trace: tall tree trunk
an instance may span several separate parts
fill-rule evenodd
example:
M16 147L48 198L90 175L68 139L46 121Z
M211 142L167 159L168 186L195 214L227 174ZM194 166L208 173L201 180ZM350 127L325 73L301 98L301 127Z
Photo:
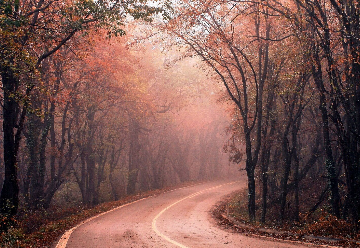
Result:
M263 151L261 159L261 169L262 189L262 201L261 206L262 204L261 221L263 223L265 223L266 219L267 210L267 206L268 186L268 169L270 161L271 149L271 144L272 142L268 140L268 143L263 146ZM272 135L270 135L270 140L272 137Z
M140 126L138 122L138 121L133 118L131 118L130 125L130 137L129 158L129 171L127 187L127 194L134 194L136 190L136 186L139 170L139 155L140 147L139 140Z
M270 86L270 90L268 94L266 106L265 111L266 109L263 133L263 141L261 155L261 170L262 192L262 204L261 223L265 223L266 219L267 207L268 183L268 169L270 161L271 151L272 144L274 139L275 129L276 122L274 117L272 117L273 114L271 113L274 108L276 102L275 97L274 90L275 92L275 86ZM270 131L267 130L270 128Z
M19 146L20 133L23 126L18 126L17 121L19 110L19 106L14 97L17 90L18 82L10 68L6 68L1 75L4 92L3 115L4 154L5 176L0 198L0 210L3 215L14 216L17 212L19 201L19 188L17 174L17 154ZM17 131L15 135L15 128L17 128Z
M281 183L281 195L280 199L281 203L280 208L280 217L281 223L282 223L285 217L286 197L287 199L288 189L288 181L290 173L291 167L291 153L289 145L289 141L287 137L287 133L285 133L282 142L282 151L284 158L284 174Z
M27 120L27 130L26 141L28 150L29 158L28 171L27 175L30 177L26 180L29 180L29 187L27 192L25 192L28 196L28 204L30 208L34 210L39 208L40 202L42 195L42 187L41 182L39 176L39 150L38 152L39 144L39 133L41 128L41 124L38 116L34 113L29 113Z
M298 222L300 221L300 211L299 192L299 158L297 152L297 150L295 150L294 153L294 177L295 195L295 221Z
M251 139L249 130L247 133L245 130L246 144L246 156L247 154L246 163L246 169L248 181L248 210L250 223L255 221L255 210L256 212L255 203L256 196L255 193L255 172L254 174L255 166L256 164L253 162L252 157Z
M120 156L121 156L121 152L124 148L123 144L123 140L121 140L120 147L119 145L118 150L115 150L115 144L111 149L110 159L109 163L110 167L109 180L111 188L112 195L114 200L116 201L119 199L119 195L117 191L118 185L115 184L115 180L113 177L114 172L119 162Z
M333 213L338 217L340 217L340 198L338 186L338 180L336 172L331 143L330 136L329 120L327 106L326 95L326 90L323 82L322 75L321 63L317 48L315 44L313 46L314 65L312 67L312 71L315 83L317 87L320 97L319 108L321 112L324 144L325 148L326 156L326 160L325 165L327 170L330 189L331 195L331 204Z

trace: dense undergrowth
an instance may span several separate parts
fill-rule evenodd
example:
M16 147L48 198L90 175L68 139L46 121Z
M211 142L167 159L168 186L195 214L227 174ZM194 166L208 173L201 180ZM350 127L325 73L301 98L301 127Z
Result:
M92 208L86 208L82 206L76 207L69 207L65 208L57 207L52 207L45 211L30 212L21 210L13 221L13 225L7 232L0 235L0 247L4 247L8 248L13 247L49 247L67 230L87 219L98 214L105 212L122 205L143 198L153 196L172 189L195 184L193 181L176 186L162 189L143 192L135 195L127 196L118 201L108 202L100 204Z
M261 207L257 206L257 216L255 223L250 223L247 208L247 190L231 194L214 208L212 212L214 216L219 222L223 226L227 228L232 228L238 232L271 237L288 240L293 240L318 244L323 244L340 246L345 247L360 247L360 233L355 226L345 220L339 219L329 213L325 205L319 208L313 213L309 215L305 213L300 215L300 221L287 220L281 224L279 220L281 218L277 213L276 206L270 209L265 223L260 222Z

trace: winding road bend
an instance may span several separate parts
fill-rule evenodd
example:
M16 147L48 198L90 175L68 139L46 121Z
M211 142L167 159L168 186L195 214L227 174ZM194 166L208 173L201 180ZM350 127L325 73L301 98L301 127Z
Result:
M220 229L211 218L210 209L225 195L245 187L246 179L235 182L213 182L182 188L144 199L120 207L116 209L91 219L84 223L66 232L57 244L55 248L92 247L130 247L134 248L147 247L159 248L164 247L180 247L184 248L209 247L219 248L224 247L263 247L267 248L274 247L310 247L304 244L276 241L265 238L250 237Z

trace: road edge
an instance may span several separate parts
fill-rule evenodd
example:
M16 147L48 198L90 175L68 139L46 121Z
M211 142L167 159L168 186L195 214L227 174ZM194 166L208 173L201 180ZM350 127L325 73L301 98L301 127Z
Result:
M360 247L360 241L352 240L343 240L317 236L311 235L306 235L300 236L296 234L284 231L279 231L274 229L266 228L261 228L253 226L252 225L243 223L228 215L226 208L222 208L236 192L233 192L225 197L215 205L211 211L211 215L214 220L219 227L225 229L230 229L235 232L243 235L256 237L268 239L271 238L279 241L286 242L296 243L319 247L327 247L331 248L340 247L349 247L348 244L343 244L347 242L355 246L350 246L351 247Z

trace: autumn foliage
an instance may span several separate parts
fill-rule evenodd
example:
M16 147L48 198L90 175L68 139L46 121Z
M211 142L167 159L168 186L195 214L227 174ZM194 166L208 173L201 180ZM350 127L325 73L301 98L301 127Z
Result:
M2 162L0 182L2 186L1 203L1 213L2 243L7 246L31 246L52 240L63 231L78 221L77 217L68 224L62 223L62 218L84 213L104 202L123 201L127 196L195 180L205 180L229 174L229 169L219 166L227 161L221 149L227 117L222 112L221 107L215 107L217 87L205 86L206 73L200 70L193 71L197 61L188 57L175 63L166 63L166 55L161 52L166 46L160 42L152 43L147 39L139 40L139 28L150 21L151 16L165 14L161 8L146 6L144 1L114 2L98 2L48 1L14 3L10 1L1 1L1 73L3 112ZM214 95L204 91L205 87L213 89ZM125 17L134 21L125 26ZM120 10L125 11L123 15L115 15Z
M358 4L354 2L318 0L304 1L300 0L288 1L203 1L183 1L174 8L173 17L166 25L166 30L180 39L188 47L188 52L203 59L209 68L223 85L234 108L232 115L233 122L229 130L232 135L227 147L233 161L241 164L246 171L248 182L248 217L251 222L259 220L263 223L275 217L280 225L289 221L300 222L303 215L314 216L320 211L325 211L339 219L345 220L358 228L360 209L360 205L358 189L360 184L359 143L359 86L360 80L359 53L359 11Z
M178 1L172 5L166 1L26 1L0 1L0 63L3 136L1 140L1 183L0 210L2 218L1 230L6 231L18 225L26 232L43 224L38 218L46 209L77 206L90 207L126 196L191 180L204 180L231 174L221 148L224 144L231 161L246 171L248 185L247 218L252 223L300 224L307 218L322 218L320 223L308 226L313 230L330 230L324 223L358 229L360 218L360 85L360 40L359 5L353 1L322 0L210 1ZM18 221L25 214L34 226L21 226Z

